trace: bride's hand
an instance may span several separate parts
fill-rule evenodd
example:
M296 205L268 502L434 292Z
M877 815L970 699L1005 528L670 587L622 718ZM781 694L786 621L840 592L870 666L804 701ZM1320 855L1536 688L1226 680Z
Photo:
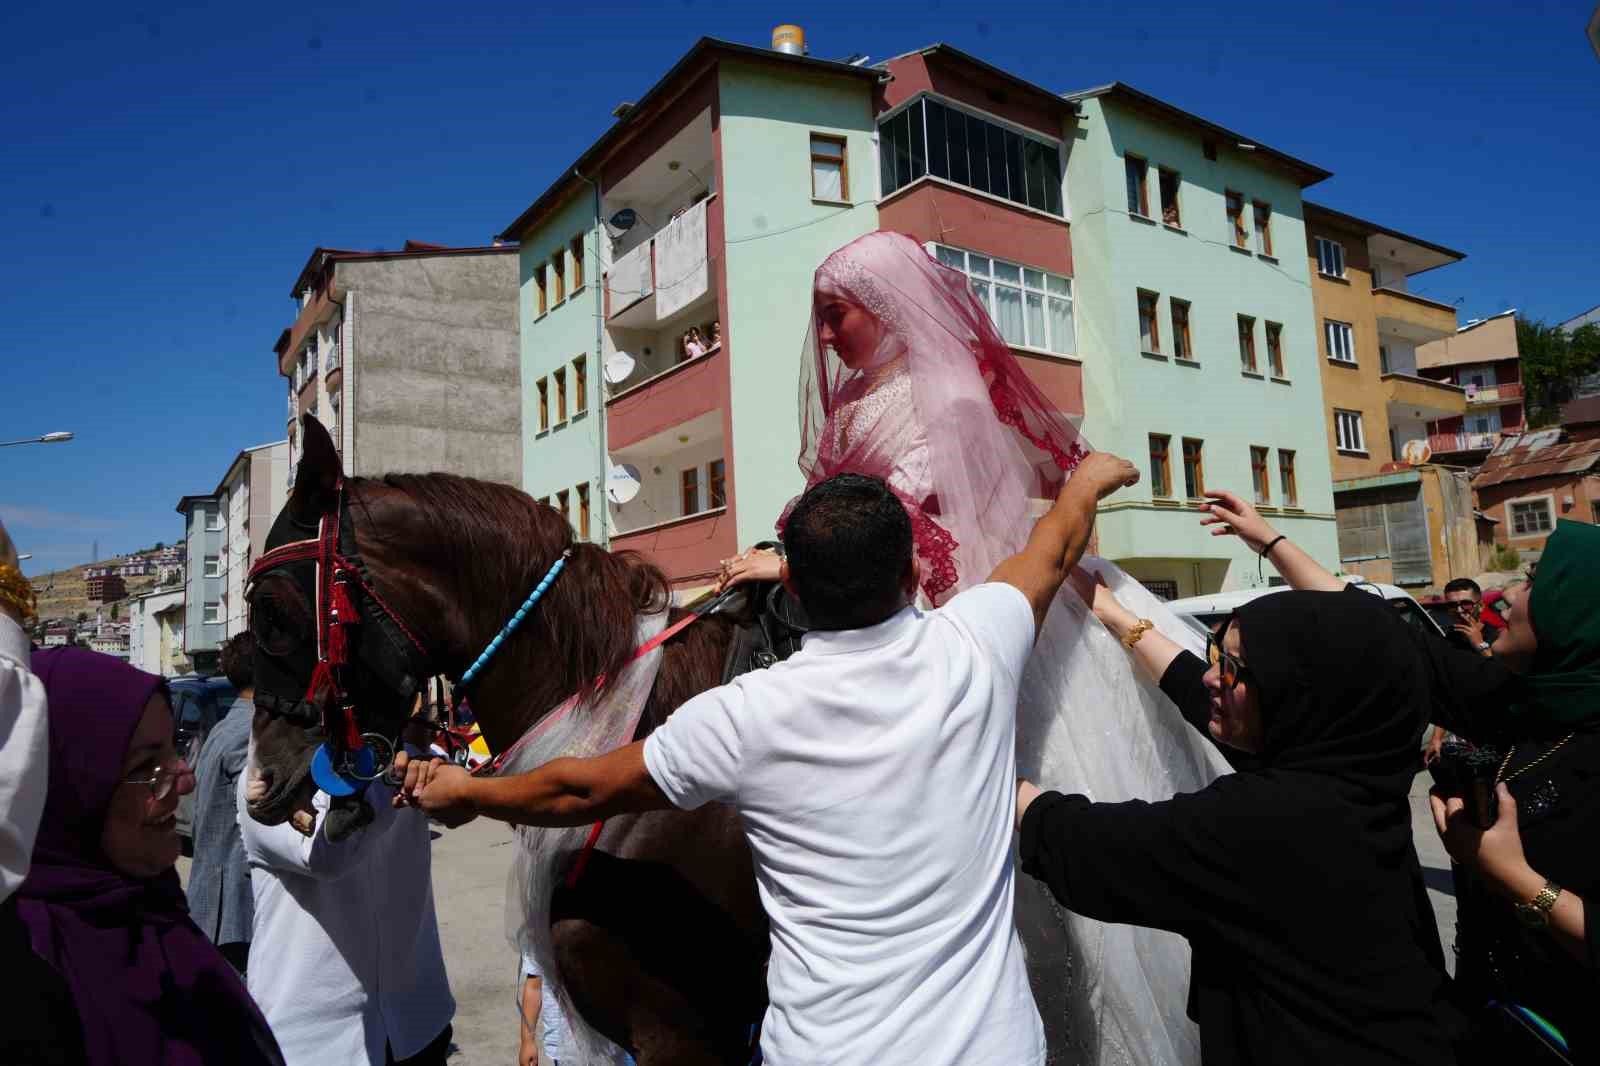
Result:
M719 579L716 589L718 593L743 583L752 582L775 582L780 580L782 560L775 552L768 549L750 549L736 557L722 561Z
M1253 506L1234 493L1225 490L1215 491L1207 490L1204 495L1211 501L1200 505L1207 515L1199 520L1202 526L1215 526L1212 536L1235 534L1257 553L1277 536L1276 531L1264 520Z
M1089 571L1080 566L1073 569L1069 575L1068 580L1076 594L1085 602L1099 621L1120 638L1138 619L1121 604L1107 585L1101 575Z

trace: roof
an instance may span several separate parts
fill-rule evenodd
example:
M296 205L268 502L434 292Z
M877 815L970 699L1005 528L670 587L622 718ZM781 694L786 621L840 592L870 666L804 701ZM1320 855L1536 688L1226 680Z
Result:
M1379 234L1409 243L1436 253L1454 262L1466 258L1466 253L1413 236L1327 206L1307 200L1303 202L1306 209L1319 212L1346 226L1363 232L1368 236Z
M201 502L216 502L216 496L211 494L192 494L180 497L176 507L177 513L188 514L195 504Z
M1533 479L1582 475L1600 466L1600 439L1565 443L1559 442L1559 430L1526 434L1516 439L1517 445L1503 450L1498 448L1489 456L1472 479L1473 489L1479 489L1500 484Z
M1066 99L1075 103L1088 99L1108 96L1156 114L1170 121L1199 128L1233 144L1249 144L1254 147L1252 153L1271 161L1294 176L1302 188L1332 177L1332 172L1268 146L1255 139L1216 124L1118 81L1104 85L1062 95Z
M1457 335L1467 333L1488 323L1509 316L1514 316L1517 312L1517 308L1511 308L1504 311L1484 318L1471 321L1457 330Z
M1561 328L1570 331L1575 330L1585 325L1592 324L1600 324L1600 305L1597 305L1562 323ZM1597 13L1600 13L1600 8L1597 8Z
M457 247L407 240L401 249L363 251L316 246L299 273L289 296L295 300L303 290L312 286L310 275L320 272L331 262L370 261L495 253L508 253L517 251L516 244L496 244L485 246L465 246ZM280 343L286 339L289 330L285 330Z
M889 62L911 55L948 57L975 67L1034 98L1039 103L1071 113L1078 113L1078 102L1065 95L1052 91L995 66L958 48L942 42L936 43L892 58L874 66L876 70L886 70Z
M883 77L883 72L874 68L789 54L703 36L627 111L572 163L563 168L558 178L514 220L500 231L502 236L515 240L538 217L561 200L568 189L585 180L578 175L589 171L627 137L647 124L656 106L667 100L671 87L703 61L718 57L751 59L796 69L875 82Z
M1566 425L1581 425L1600 422L1600 394L1572 400L1561 407L1561 424Z

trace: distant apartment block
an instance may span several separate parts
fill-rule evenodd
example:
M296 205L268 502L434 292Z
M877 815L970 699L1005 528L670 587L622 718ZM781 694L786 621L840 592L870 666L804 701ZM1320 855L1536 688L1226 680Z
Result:
M1516 332L1516 313L1513 309L1485 319L1471 321L1451 335L1416 348L1419 375L1460 387L1465 393L1465 414L1430 422L1428 444L1436 461L1476 466L1499 444L1503 436L1522 433L1526 420L1520 361Z
M86 598L92 602L102 602L120 600L127 596L127 587L124 579L119 573L108 573L86 578Z

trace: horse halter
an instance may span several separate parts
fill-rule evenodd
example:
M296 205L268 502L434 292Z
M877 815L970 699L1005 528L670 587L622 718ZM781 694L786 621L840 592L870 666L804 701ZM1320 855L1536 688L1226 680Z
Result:
M373 586L357 553L342 477L335 484L333 506L319 516L316 537L285 543L265 552L249 569L247 590L269 572L308 561L313 567L313 608L316 627L316 663L303 697L287 699L258 688L257 702L267 712L310 728L321 726L326 740L313 758L311 773L319 788L333 796L351 795L390 770L399 740L362 727L356 703L351 694L351 671L355 665L354 644L361 640L362 664L407 707L425 679L436 673L427 650ZM363 629L377 633L376 641L361 639Z

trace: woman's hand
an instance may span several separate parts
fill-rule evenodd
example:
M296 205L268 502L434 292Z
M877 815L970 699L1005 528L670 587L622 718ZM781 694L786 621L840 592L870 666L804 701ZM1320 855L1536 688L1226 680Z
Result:
M1017 777L1017 796L1015 820L1016 829L1020 831L1025 813L1029 805L1043 793L1037 786L1023 778Z
M1139 619L1122 605L1099 574L1087 570L1080 566L1073 569L1067 578L1074 591L1088 606L1098 620L1120 639Z
M1205 496L1212 502L1200 505L1207 515L1199 523L1204 526L1214 526L1212 536L1237 535L1258 555L1265 546L1277 537L1277 531L1262 518L1253 506L1231 491L1205 491Z
M1519 900L1531 897L1544 882L1532 871L1525 857L1518 827L1517 805L1507 786L1503 782L1496 787L1498 813L1494 826L1482 831L1472 821L1461 798L1453 797L1447 800L1434 792L1429 795L1436 828L1447 851L1457 864L1477 870L1492 887L1503 895ZM1526 891L1531 883L1534 891Z
M783 559L773 550L752 548L733 558L722 561L720 577L716 589L718 593L740 584L751 582L775 582L780 580Z

